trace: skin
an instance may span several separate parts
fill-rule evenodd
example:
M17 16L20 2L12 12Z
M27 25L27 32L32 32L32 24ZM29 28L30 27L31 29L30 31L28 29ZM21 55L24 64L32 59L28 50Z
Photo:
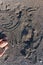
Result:
M3 39L0 39L0 50L1 48L0 53L0 57L2 57L8 48L8 42L7 41L3 41Z

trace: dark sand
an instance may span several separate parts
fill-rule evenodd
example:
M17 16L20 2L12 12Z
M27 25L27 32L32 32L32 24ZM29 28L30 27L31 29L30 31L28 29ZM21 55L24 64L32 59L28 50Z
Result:
M43 65L43 0L0 0L0 32L1 34L5 34L7 36L9 44L9 48L5 53L0 59L0 65Z

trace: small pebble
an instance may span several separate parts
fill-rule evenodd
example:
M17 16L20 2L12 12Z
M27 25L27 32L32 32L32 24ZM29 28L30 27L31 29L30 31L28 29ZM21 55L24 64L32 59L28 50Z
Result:
M0 0L0 5L4 5L3 4L2 0Z

